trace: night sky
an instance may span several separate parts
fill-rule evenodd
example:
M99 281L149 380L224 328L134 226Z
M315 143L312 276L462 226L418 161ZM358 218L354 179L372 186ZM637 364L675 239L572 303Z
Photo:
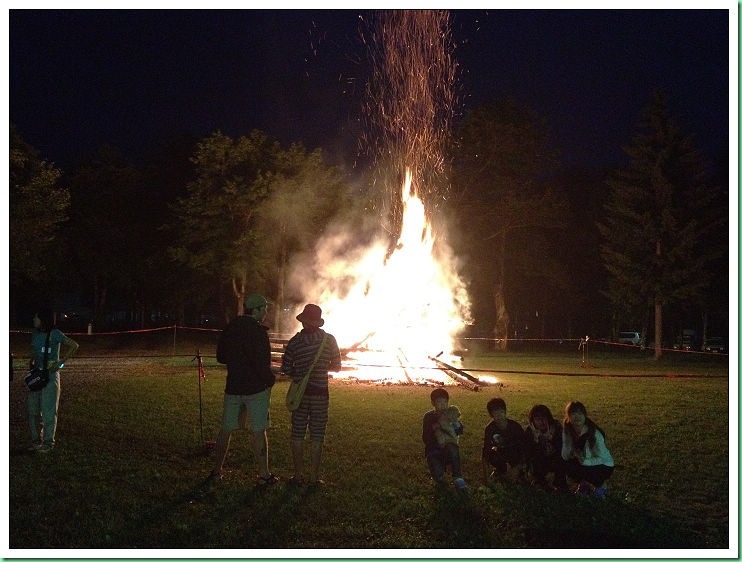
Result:
M44 158L65 167L107 141L135 159L169 136L184 132L202 138L218 129L234 137L258 128L285 143L300 141L310 148L323 147L334 160L350 164L355 154L365 79L368 74L366 51L360 39L360 15L367 20L371 12L358 10L91 10L73 11L13 9L9 13L9 119ZM540 10L472 10L452 12L452 30L456 59L460 66L459 111L506 95L524 101L548 120L565 165L609 165L622 161L621 145L628 142L654 88L662 88L668 96L671 112L688 133L694 133L698 146L714 158L726 151L729 135L729 16L727 10Z

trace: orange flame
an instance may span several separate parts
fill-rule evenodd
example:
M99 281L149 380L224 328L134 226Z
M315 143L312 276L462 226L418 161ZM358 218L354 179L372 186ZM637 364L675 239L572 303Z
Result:
M445 381L446 377L429 360L429 356L440 356L445 361L450 361L455 339L469 321L469 302L465 284L457 274L452 251L441 241L436 241L422 201L412 193L412 173L407 170L402 192L403 209L401 234L393 252L388 256L388 242L379 239L369 247L348 255L337 255L348 241L328 240L318 251L321 290L316 301L323 309L323 314L327 319L327 330L336 337L341 348L350 350L348 357L369 368L354 368L352 377L367 380L387 380L399 382Z

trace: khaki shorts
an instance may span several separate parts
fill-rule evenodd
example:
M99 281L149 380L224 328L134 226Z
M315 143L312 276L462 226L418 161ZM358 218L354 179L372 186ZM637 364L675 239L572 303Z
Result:
M270 416L269 411L270 403L271 387L258 393L249 395L233 395L224 393L222 429L229 432L239 429L249 429L253 432L260 432L270 427Z

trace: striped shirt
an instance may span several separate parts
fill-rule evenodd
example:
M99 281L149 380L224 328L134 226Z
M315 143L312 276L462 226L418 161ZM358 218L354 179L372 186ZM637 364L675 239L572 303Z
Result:
M311 330L303 329L290 339L285 349L282 361L281 371L297 382L306 374L313 362L324 335L326 339L321 353L313 367L305 392L306 395L328 396L328 371L338 372L341 368L341 355L335 337L321 329Z

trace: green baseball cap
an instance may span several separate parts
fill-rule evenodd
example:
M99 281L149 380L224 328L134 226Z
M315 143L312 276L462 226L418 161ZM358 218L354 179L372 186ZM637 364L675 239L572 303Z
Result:
M265 306L269 303L265 297L256 293L254 293L247 296L244 305L246 311Z

